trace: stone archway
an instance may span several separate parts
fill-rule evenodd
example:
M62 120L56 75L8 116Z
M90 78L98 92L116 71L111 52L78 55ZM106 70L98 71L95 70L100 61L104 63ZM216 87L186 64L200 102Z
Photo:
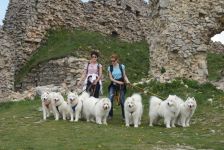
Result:
M207 68L206 53L211 47L209 43L211 36L215 31L219 30L223 30L223 23L219 21L221 21L224 10L220 5L220 1L216 0L211 1L207 0L203 1L194 0L188 1L175 1L170 0L166 1L152 1L153 19L151 23L153 30L149 35L150 50L151 70L152 75L158 78L162 81L169 80L176 77L184 77L194 79L200 82L206 82L208 73ZM161 69L165 70L165 72L161 74Z

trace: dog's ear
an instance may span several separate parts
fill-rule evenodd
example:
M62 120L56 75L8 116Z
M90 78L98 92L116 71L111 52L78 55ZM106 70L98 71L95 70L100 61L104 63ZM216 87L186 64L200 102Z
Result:
M192 98L188 97L187 97L186 101Z
M196 102L195 98L193 96L192 99Z

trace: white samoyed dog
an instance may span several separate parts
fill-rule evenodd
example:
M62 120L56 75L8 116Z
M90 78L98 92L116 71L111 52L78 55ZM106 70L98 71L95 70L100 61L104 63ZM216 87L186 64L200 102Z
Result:
M180 106L180 112L177 120L177 124L182 126L183 127L189 127L190 125L190 120L194 113L196 109L197 105L197 103L194 97L188 97L186 101L185 102L181 99L179 100Z
M43 120L44 120L48 119L46 118L50 116L50 112L52 112L53 111L52 106L52 104L49 96L49 92L43 92L41 95L42 106L43 114Z
M51 100L54 114L55 114L55 120L59 120L59 115L62 114L63 121L64 120L66 120L66 115L67 117L70 111L68 104L65 101L62 95L60 94L62 93L56 92L58 93L54 92L51 92L50 95Z
M178 97L175 95L169 95L167 99L163 101L159 98L154 96L153 95L150 99L149 113L150 123L149 125L152 126L157 123L157 122L160 117L164 118L164 124L166 125L166 129L167 128L175 127L175 122L177 118L178 114L179 116L180 109L178 101Z
M107 118L109 114L109 112L111 108L111 102L109 98L103 98L99 99L91 96L83 101L83 113L88 123L89 121L96 122L98 124L107 124Z
M70 92L69 94L68 92L67 99L67 100L69 108L70 117L70 121L74 121L74 113L75 115L75 122L77 122L81 116L82 106L82 102L77 93L75 92Z
M142 98L140 94L133 94L132 96L127 98L124 104L125 120L126 126L128 127L131 125L129 124L134 124L134 127L138 127L141 123L141 119L143 112Z

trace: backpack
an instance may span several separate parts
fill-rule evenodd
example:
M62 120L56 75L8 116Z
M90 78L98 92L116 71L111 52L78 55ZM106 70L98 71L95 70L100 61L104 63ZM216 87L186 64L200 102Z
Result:
M122 76L121 81L124 81L124 78L122 66L123 65L119 64L120 72L121 70ZM113 70L113 65L110 65L110 69L111 75ZM112 81L108 87L108 92L109 90L112 85L113 87L113 82ZM126 89L127 91L126 86L124 83L123 87L124 89L124 93L126 93ZM118 87L118 86L116 86L116 90L120 89ZM118 99L117 101L119 101ZM121 87L120 86L120 88L121 88Z
M120 63L119 66L122 76L122 80L124 80L123 73L122 65ZM113 69L113 65L110 65L110 71L112 75Z

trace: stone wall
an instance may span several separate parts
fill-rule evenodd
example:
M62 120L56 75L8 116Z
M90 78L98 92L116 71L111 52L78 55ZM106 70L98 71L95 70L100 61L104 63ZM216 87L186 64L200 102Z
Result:
M15 49L13 44L10 40L9 36L5 32L0 29L0 66L0 100L2 100L7 99L7 98L14 89L14 75L15 69L13 64L16 62L11 61L15 56L14 51L15 53Z
M61 85L63 82L69 90L74 90L77 84L78 79L79 79L84 67L84 66L88 61L87 59L81 58L77 58L72 56L68 56L70 57L67 57L55 60L51 60L48 62L40 64L31 70L29 74L27 74L23 81L19 84L16 86L16 90L22 91L29 90L34 87L41 86L49 85L52 84L57 85Z
M216 0L208 0L200 1L196 0L184 1L177 1L173 0L161 1L153 0L151 6L153 11L152 14L153 20L150 25L153 29L150 33L147 39L148 39L150 47L149 49L150 57L150 72L153 76L158 78L163 81L169 80L175 77L184 77L194 79L200 82L206 82L208 73L207 68L206 53L209 48L209 42L211 37L216 33L224 29L223 23L219 21L224 12L224 2Z
M110 35L116 36L127 41L138 41L146 39L149 45L150 67L149 74L161 81L166 81L178 77L184 77L194 79L202 82L206 81L208 73L207 71L206 52L208 50L210 38L215 34L224 30L224 1L216 0L205 0L201 1L197 0L180 1L172 0L150 0L148 5L142 0L97 0L87 3L83 3L78 0L11 0L8 9L4 23L3 29L10 43L8 47L10 51L3 51L7 54L1 55L1 59L12 52L16 54L11 57L5 57L9 63L9 68L15 68L10 70L10 74L17 73L18 71L37 50L38 48L46 38L46 34L49 29L54 29L59 27L74 28L81 27L93 31L98 31ZM14 79L13 76L2 81L5 86L13 87ZM6 66L1 70L1 74L8 69ZM0 44L5 43L0 38ZM0 90L5 91L4 86Z

